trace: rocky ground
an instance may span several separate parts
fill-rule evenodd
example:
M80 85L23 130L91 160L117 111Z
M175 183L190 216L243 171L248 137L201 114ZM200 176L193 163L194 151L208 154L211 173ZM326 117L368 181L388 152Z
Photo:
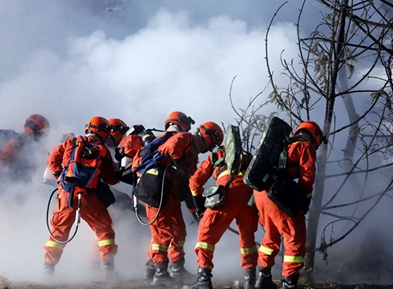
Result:
M49 284L35 284L23 283L15 284L5 278L0 276L0 289L152 289L158 287L153 287L148 283L143 280L134 280L118 283L111 283L99 282L87 284L54 284L53 282ZM299 288L304 289L393 289L393 285L378 285L356 284L346 284L324 283L322 284L299 284ZM238 281L233 282L229 281L220 281L213 284L215 289L241 289L243 288ZM275 280L279 287L280 288L281 284L280 280ZM173 289L178 289L181 287L176 287Z

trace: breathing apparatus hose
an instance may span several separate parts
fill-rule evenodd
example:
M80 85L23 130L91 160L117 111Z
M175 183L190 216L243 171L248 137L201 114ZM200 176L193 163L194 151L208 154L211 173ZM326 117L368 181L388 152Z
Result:
M139 214L138 207L139 202L137 200L135 201L136 198L134 198L134 203L135 213L138 220L142 225L148 226L155 222L157 219L160 212L162 208L162 204L164 192L165 178L168 167L172 164L168 164L165 169L162 177L161 194L160 201L157 213L151 222L144 222L141 218Z
M50 195L47 207L46 216L46 220L47 228L50 234L50 235L54 240L55 241L60 244L66 244L70 242L75 236L78 230L78 229L80 222L81 215L81 211L80 206L81 208L81 202L82 194L80 191L78 194L78 207L76 213L75 223L73 224L76 224L75 232L73 234L68 240L64 241L57 240L53 235L50 228L49 223L49 214L50 204L53 196L56 191L58 191L58 188L56 188Z

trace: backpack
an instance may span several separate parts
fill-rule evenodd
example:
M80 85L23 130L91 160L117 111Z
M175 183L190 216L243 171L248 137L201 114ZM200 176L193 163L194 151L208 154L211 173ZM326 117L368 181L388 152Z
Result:
M8 142L9 141L13 138L17 138L20 134L14 131L15 130L5 129L0 129L0 153L1 153Z
M229 170L230 177L225 186L214 186L204 191L202 195L204 197L206 197L205 202L205 208L214 208L219 207L225 205L227 197L227 190L231 183L241 171L242 163L243 152L241 142L239 127L237 126L229 125L227 131L225 138L225 157L215 161L216 157L213 152L212 158L213 166L212 171L218 166L226 165L228 172Z
M286 145L294 141L289 137L292 130L289 124L277 117L273 117L269 121L266 129L263 133L257 148L249 165L247 168L244 178L244 183L255 190L260 191L269 189L275 172L279 169L284 169L286 164L286 157L287 159L286 149Z
M168 198L171 187L171 182L165 181L166 173L168 167L160 165L160 161L167 156L159 153L158 148L160 146L177 132L166 132L163 136L156 138L145 146L138 152L141 157L141 161L137 167L132 171L134 175L134 182L132 195L145 203L157 208L164 207ZM136 173L141 175L139 179L137 178Z
M106 150L104 145L93 142L88 142L87 137L79 136L72 139L73 147L70 159L68 164L61 173L61 182L63 187L67 192L72 193L75 187L85 188L88 194L93 193L97 188L100 181L101 166L106 154Z
M165 132L165 133L162 137L156 138L145 146L143 148L139 153L142 158L140 164L133 171L133 173L139 172L142 175L148 170L152 168L157 168L159 163L162 159L166 157L166 155L164 155L158 152L158 147L160 146L176 133L177 132Z

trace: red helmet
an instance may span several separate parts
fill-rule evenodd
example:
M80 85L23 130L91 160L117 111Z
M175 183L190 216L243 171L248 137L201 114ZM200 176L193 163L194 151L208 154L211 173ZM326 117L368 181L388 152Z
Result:
M178 111L175 111L170 113L167 117L165 121L165 130L167 130L170 125L173 124L177 125L181 128L182 132L186 132L190 130L191 128L191 124L195 124L195 122L193 119L182 112Z
M323 133L318 124L313 121L305 121L300 124L295 131L295 135L301 130L305 130L309 132L310 135L314 138L316 145L317 149L325 139L323 135Z
M43 116L38 114L33 114L28 117L25 122L24 127L25 132L30 135L36 140L40 139L44 137L48 134L50 127L49 121Z
M199 133L202 137L206 144L209 149L207 150L211 150L214 146L218 146L222 144L224 136L222 130L216 123L209 121L200 125L197 129L197 133Z
M121 120L116 118L110 118L112 119L108 119L108 121L111 127L110 134L112 136L120 140L129 129L129 128L124 121Z
M110 130L110 125L107 119L106 119L102 117L97 116L93 117L86 123L85 128L85 134L92 133L93 133L97 135L104 141L105 141L109 134Z

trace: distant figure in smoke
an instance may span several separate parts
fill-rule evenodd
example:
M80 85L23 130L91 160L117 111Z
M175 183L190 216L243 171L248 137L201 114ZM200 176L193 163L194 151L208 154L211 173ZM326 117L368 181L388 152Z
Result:
M80 206L80 215L94 231L98 240L98 244L106 278L117 278L117 274L114 270L114 257L117 252L117 246L115 243L115 233L112 227L112 220L109 214L106 206L97 195L99 184L97 187L87 189L74 184L72 193L67 192L67 183L60 175L65 168L70 164L71 155L76 145L75 138L69 138L53 151L49 157L49 167L58 180L58 185L57 206L53 212L51 219L51 234L45 246L45 255L44 272L48 275L53 275L55 266L59 261L62 255L65 243L68 239L71 228L75 221L76 213L78 209L78 198L81 193ZM110 131L110 124L105 118L97 116L92 118L86 123L85 130L85 136L78 137L79 140L87 139L87 142L96 144L99 149L100 159L99 165L100 171L99 180L93 183L104 182L114 186L118 181L115 177L114 163L108 148L104 145Z
M197 243L195 247L195 252L197 256L198 272L197 281L192 285L182 288L191 289L212 289L211 272L214 266L213 261L213 257L216 245L219 241L234 219L236 219L236 223L239 230L239 241L241 257L241 265L245 270L245 282L244 289L254 289L256 278L256 271L258 255L254 234L258 227L258 217L255 209L247 204L254 191L243 182L243 176L251 159L248 154L243 154L241 170L239 174L233 179L228 188L228 197L224 206L219 207L212 209L206 209L199 224ZM197 170L190 179L190 188L194 197L202 196L203 190L203 186L213 174L217 186L226 186L231 176L225 161L221 166L214 166L216 163L225 158L226 153L225 148L221 147L217 151L210 155L201 164Z
M277 285L272 280L271 269L275 262L274 260L280 249L281 237L283 238L285 251L282 269L282 275L284 278L283 289L296 289L298 282L300 269L304 266L303 259L306 252L306 226L304 212L300 210L296 216L291 218L281 210L278 207L268 196L266 190L260 191L254 191L255 204L259 212L260 222L264 227L265 233L259 251L258 263L261 269L259 275L255 288L260 289L276 289ZM285 173L293 179L298 179L298 184L306 196L307 208L310 203L315 179L316 161L316 151L323 141L326 141L320 128L314 121L305 121L298 126L294 133L294 137L298 137L299 141L287 145L287 159Z
M1 185L4 186L17 182L31 182L33 178L31 178L37 167L37 160L34 158L41 153L43 154L45 150L41 142L47 135L49 133L50 127L49 121L43 116L38 114L32 114L26 120L24 126L24 132L19 134L15 133L8 141L0 154L0 175Z

